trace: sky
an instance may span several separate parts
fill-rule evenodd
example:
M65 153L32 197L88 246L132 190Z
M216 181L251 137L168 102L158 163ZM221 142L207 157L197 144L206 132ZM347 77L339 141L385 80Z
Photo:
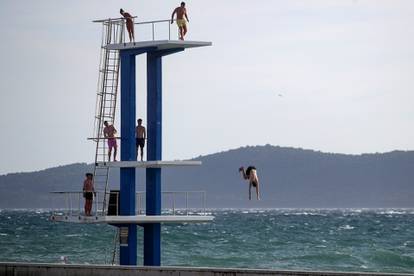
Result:
M414 1L349 0L327 1L264 0L256 1L234 0L218 1L192 0L186 2L190 21L187 40L212 41L214 46L189 50L163 58L163 160L184 159L240 147L269 144L339 153L355 154L414 149L414 93ZM137 22L169 18L172 11L180 2L171 0L119 1L1 0L0 5L0 104L2 157L0 161L0 174L36 170L78 162L94 162L94 144L86 138L92 136L98 73L101 26L91 20L118 17L120 7L137 17ZM146 120L145 56L138 56L137 61L137 116ZM136 40L148 40L148 29L136 28ZM165 39L165 26L159 26L156 32L160 39Z

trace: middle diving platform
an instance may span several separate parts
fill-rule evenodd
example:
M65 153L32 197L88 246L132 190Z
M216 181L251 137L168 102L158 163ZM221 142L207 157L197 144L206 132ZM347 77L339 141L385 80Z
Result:
M98 162L94 165L103 167L124 168L156 168L169 167L192 166L198 166L202 165L202 161L185 161L187 160L181 161L178 160L174 161L160 161L154 160L156 161L127 161L105 162Z

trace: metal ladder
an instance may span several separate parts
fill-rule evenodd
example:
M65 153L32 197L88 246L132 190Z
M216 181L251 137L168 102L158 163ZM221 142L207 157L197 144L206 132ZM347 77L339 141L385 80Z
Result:
M104 193L102 198L97 199L99 206L102 206L102 215L105 215L107 206L106 205L108 194L109 167L103 166L98 166L98 163L109 161L108 154L107 139L105 139L103 133L104 121L108 121L109 124L114 124L116 111L117 97L119 78L120 58L118 50L110 50L105 47L110 44L124 43L124 31L125 27L124 20L120 19L113 20L110 19L102 21L102 33L100 58L99 73L97 88L96 107L94 125L93 139L96 144L94 172L93 170L95 190L104 189Z
M116 228L115 235L113 241L113 249L112 253L111 264L114 265L118 264L117 260L119 259L119 240L119 228Z

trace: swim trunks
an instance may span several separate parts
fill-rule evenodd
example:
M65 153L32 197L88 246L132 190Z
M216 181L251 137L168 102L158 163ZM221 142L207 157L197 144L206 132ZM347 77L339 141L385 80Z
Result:
M144 148L145 144L145 139L143 138L136 138L136 147L139 147Z
M117 148L117 144L116 139L112 138L111 138L109 139L108 140L108 145L109 149L116 148Z
M93 193L91 192L84 192L83 195L86 200L92 200L93 198Z
M185 27L186 25L186 20L184 19L178 19L176 20L177 26L181 28L181 27Z
M246 170L246 175L249 176L250 176L250 172L253 170L255 170L257 169L253 166L249 166Z
M251 183L253 187L257 187L257 185L256 181L252 181Z

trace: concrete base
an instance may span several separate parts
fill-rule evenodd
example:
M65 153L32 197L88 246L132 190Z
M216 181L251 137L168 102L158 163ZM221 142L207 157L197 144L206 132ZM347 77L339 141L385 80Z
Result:
M307 275L312 276L342 276L346 275L353 276L384 276L397 275L414 276L414 274L382 273L343 272L328 272L306 271L287 271L265 270L248 269L214 268L182 267L148 267L114 266L92 265L77 265L55 264L19 263L0 263L0 276L28 276L47 275L56 276L61 275L70 276L81 275L96 276L100 275L105 276L112 276L119 275L134 276L138 275L143 276L267 276L303 276Z

